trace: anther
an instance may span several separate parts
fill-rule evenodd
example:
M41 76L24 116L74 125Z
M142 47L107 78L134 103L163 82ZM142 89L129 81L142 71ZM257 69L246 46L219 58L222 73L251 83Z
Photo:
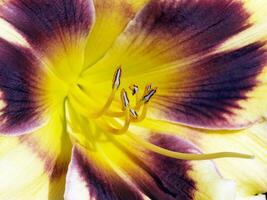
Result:
M124 88L123 90L122 88L121 94L121 98L123 106L123 110L124 109L128 108L130 103L128 97L127 93Z
M136 111L132 108L130 108L130 113L133 118L136 119L138 118L138 115Z
M116 89L116 91L119 87L120 86L120 82L122 71L121 66L120 68L119 66L114 75L113 83L112 88L112 89Z
M139 89L137 85L133 84L133 85L129 87L132 91L132 95L135 95L138 91Z
M158 89L153 89L149 91L143 98L144 103L148 103L152 97L153 97L157 90Z
M114 74L113 84L112 85L112 89L111 93L103 107L98 111L93 113L88 112L88 110L83 108L78 102L81 100L79 99L78 101L78 97L85 101L90 100L90 98L82 91L80 87L76 86L74 87L72 91L74 92L74 97L72 100L72 102L82 110L84 111L85 115L89 116L92 118L98 118L100 117L109 111L109 109L113 101L114 101L115 95L120 85L120 80L122 72L122 71L121 67L118 67L118 68ZM129 105L129 101L128 99L128 103ZM75 97L76 95L76 99Z

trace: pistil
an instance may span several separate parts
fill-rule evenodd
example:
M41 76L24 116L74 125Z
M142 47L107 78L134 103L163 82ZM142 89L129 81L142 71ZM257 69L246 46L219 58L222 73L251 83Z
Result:
M128 133L127 135L132 139L135 141L144 148L151 151L167 157L184 160L208 160L222 158L230 157L233 158L238 158L251 159L255 157L252 155L245 154L233 152L222 152L206 154L194 153L183 153L179 152L171 151L155 145L139 137L134 134Z

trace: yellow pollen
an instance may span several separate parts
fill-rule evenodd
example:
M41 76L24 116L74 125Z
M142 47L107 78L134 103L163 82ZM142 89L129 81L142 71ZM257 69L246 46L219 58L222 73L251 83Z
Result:
M103 106L97 112L92 112L89 105L94 105L95 101L87 93L83 86L77 84L73 85L68 96L66 106L70 114L69 120L66 121L74 133L70 135L75 138L74 134L79 135L86 134L93 148L98 130L100 130L100 132L107 133L114 135L118 135L125 134L144 148L151 151L167 157L185 160L206 160L229 157L250 159L254 157L250 155L232 152L221 152L208 154L190 153L184 153L172 151L163 148L153 144L132 133L129 132L129 130L131 123L138 123L145 119L147 114L149 103L157 91L157 88L153 88L151 84L148 84L145 88L142 97L139 96L139 87L135 84L129 86L133 96L135 96L135 102L133 107L128 97L128 93L125 89L121 89L120 93L121 109L116 111L111 110L111 107L116 98L116 96L121 84L122 68L118 67L115 71L110 94ZM76 138L83 138L83 135ZM76 139L80 144L79 139Z

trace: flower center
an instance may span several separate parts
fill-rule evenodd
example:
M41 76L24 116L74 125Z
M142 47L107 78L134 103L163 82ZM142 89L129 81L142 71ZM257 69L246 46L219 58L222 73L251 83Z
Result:
M145 87L143 96L139 99L139 89L137 85L133 85L129 87L132 92L132 95L136 97L135 103L136 104L132 105L128 97L128 92L124 89L120 90L121 109L113 112L110 108L120 87L120 82L122 70L118 68L115 73L114 76L111 93L107 99L106 103L104 104L102 108L97 111L93 112L89 111L89 107L84 106L92 103L92 99L86 93L82 86L78 85L74 85L71 91L69 96L71 107L78 109L80 114L81 114L89 120L93 120L97 122L97 124L107 132L114 134L122 134L126 133L129 127L131 122L140 122L145 118L150 100L156 92L157 89L152 87L150 84ZM115 119L123 120L123 125L119 128L115 128L111 125L115 123ZM109 117L109 121L114 123L107 123L107 120L103 120Z
M120 89L121 83L122 70L120 66L115 72L111 87L111 92L103 106L96 111L92 111L92 108L95 108L96 101L92 97L82 81L72 85L69 91L69 94L65 102L66 119L67 129L73 142L77 142L87 149L94 149L102 136L111 137L122 135L126 135L146 149L168 157L187 160L202 160L226 157L250 158L253 156L249 155L231 152L223 152L208 154L195 154L175 152L162 148L151 143L139 136L130 132L129 129L132 123L137 123L143 121L146 117L149 103L157 91L157 88L153 88L151 84L148 84L143 90L143 94L140 95L139 87L135 84L129 86L132 98L129 98L128 93L124 88ZM111 109L113 104L116 104L116 110ZM119 92L120 93L119 98L116 98Z

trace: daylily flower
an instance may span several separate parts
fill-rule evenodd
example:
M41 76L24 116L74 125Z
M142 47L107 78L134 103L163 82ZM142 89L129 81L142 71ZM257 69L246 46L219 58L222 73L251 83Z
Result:
M266 0L0 0L0 133L0 200L85 200L89 199L104 200L136 200L147 199L170 200L196 200L266 199L263 193L267 192L267 119L267 5Z

